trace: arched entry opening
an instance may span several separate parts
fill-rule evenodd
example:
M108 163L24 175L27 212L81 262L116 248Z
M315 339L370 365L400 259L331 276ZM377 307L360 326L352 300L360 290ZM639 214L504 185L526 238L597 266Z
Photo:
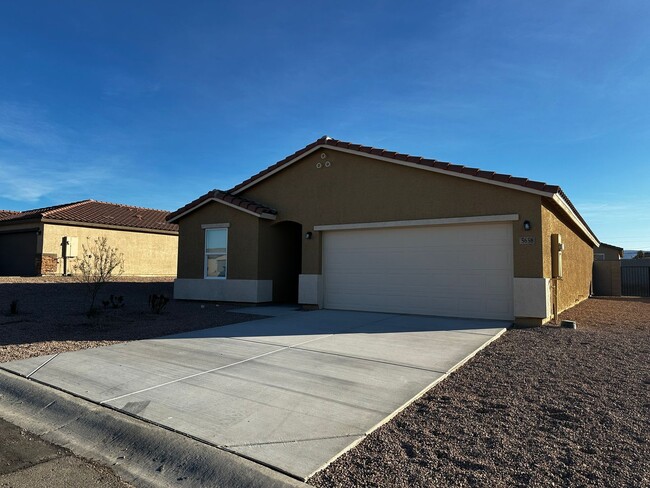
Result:
M302 225L292 221L283 221L272 224L273 257L272 261L273 291L273 301L279 303L298 303L298 296L299 276L301 272L302 262Z

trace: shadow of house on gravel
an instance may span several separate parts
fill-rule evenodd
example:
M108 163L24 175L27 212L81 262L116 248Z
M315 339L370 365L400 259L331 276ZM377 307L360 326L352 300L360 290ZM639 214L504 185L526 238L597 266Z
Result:
M54 341L125 341L152 338L200 328L211 327L262 318L258 315L225 312L237 306L233 304L204 304L193 302L170 301L161 314L154 314L148 302L150 294L163 294L170 298L173 293L173 282L110 282L98 294L98 314L89 319L86 314L90 300L87 285L76 282L65 283L0 283L0 346L23 345ZM105 310L100 302L109 299L110 295L124 297L124 307L115 309L109 306ZM10 303L14 300L18 301L17 314L9 313Z

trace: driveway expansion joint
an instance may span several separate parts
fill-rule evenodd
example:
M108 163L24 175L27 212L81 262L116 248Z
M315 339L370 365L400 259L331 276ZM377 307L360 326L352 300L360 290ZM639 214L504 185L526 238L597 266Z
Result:
M33 371L26 375L27 380L28 379L46 365L54 359L60 354L58 353L57 352L54 356L48 359L35 369Z
M332 335L331 333L330 335L316 338L305 341L294 345L286 346L239 361L218 367L203 371L197 373L149 387L105 400L100 401L98 405L104 405L130 396L135 395L180 382L207 374L222 370L248 362L283 351L289 349L295 348L301 345L316 341Z
M359 433L331 436L327 436L310 438L285 440L261 442L256 442L237 444L220 445L219 447L232 449L236 448L261 446L272 445L279 445L314 441L340 439L354 437L354 438L367 436L366 433L361 432Z

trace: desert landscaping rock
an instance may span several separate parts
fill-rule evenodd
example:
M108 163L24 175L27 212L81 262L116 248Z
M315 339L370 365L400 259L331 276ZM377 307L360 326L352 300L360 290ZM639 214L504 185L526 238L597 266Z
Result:
M599 298L586 301L562 314L560 319L577 321L577 330L549 326L532 329L511 330L390 422L370 435L358 446L312 478L308 483L321 487L401 486L407 487L456 486L508 487L513 486L590 486L633 487L650 486L650 452L648 422L650 414L650 299L628 298Z
M83 349L201 329L245 321L260 319L259 315L227 312L233 305L209 303L170 301L161 314L153 314L147 300L151 294L163 294L170 298L173 293L173 282L168 279L157 280L149 278L126 278L107 284L98 296L99 312L89 319L85 313L89 304L86 287L69 277L15 278L0 277L0 363L25 358ZM124 308L103 308L100 301L108 300L111 294L124 297ZM14 315L8 312L12 300L18 300L18 313Z
M530 329L512 329L387 424L370 434L364 441L308 481L318 487L392 486L417 487L444 486L581 486L650 487L650 450L648 428L650 409L650 298L593 298L563 313L559 319L577 321L577 330L552 326ZM227 312L230 306L193 302L171 302L160 317L149 312L147 299L150 293L173 293L170 281L121 282L109 285L101 294L123 294L126 304L123 309L108 310L90 320L83 314L87 305L83 288L66 278L4 279L0 283L0 362L182 332L261 318L257 315ZM10 301L19 299L18 315L8 314Z

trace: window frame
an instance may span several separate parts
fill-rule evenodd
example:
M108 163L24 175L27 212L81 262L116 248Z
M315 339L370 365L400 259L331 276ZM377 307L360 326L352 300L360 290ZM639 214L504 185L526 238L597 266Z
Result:
M204 231L204 279L212 279L225 280L228 276L228 248L229 230L230 224L207 224L201 226ZM208 253L208 232L218 230L226 231L226 244L224 253ZM209 256L221 256L226 255L225 270L225 276L208 276L208 260Z

